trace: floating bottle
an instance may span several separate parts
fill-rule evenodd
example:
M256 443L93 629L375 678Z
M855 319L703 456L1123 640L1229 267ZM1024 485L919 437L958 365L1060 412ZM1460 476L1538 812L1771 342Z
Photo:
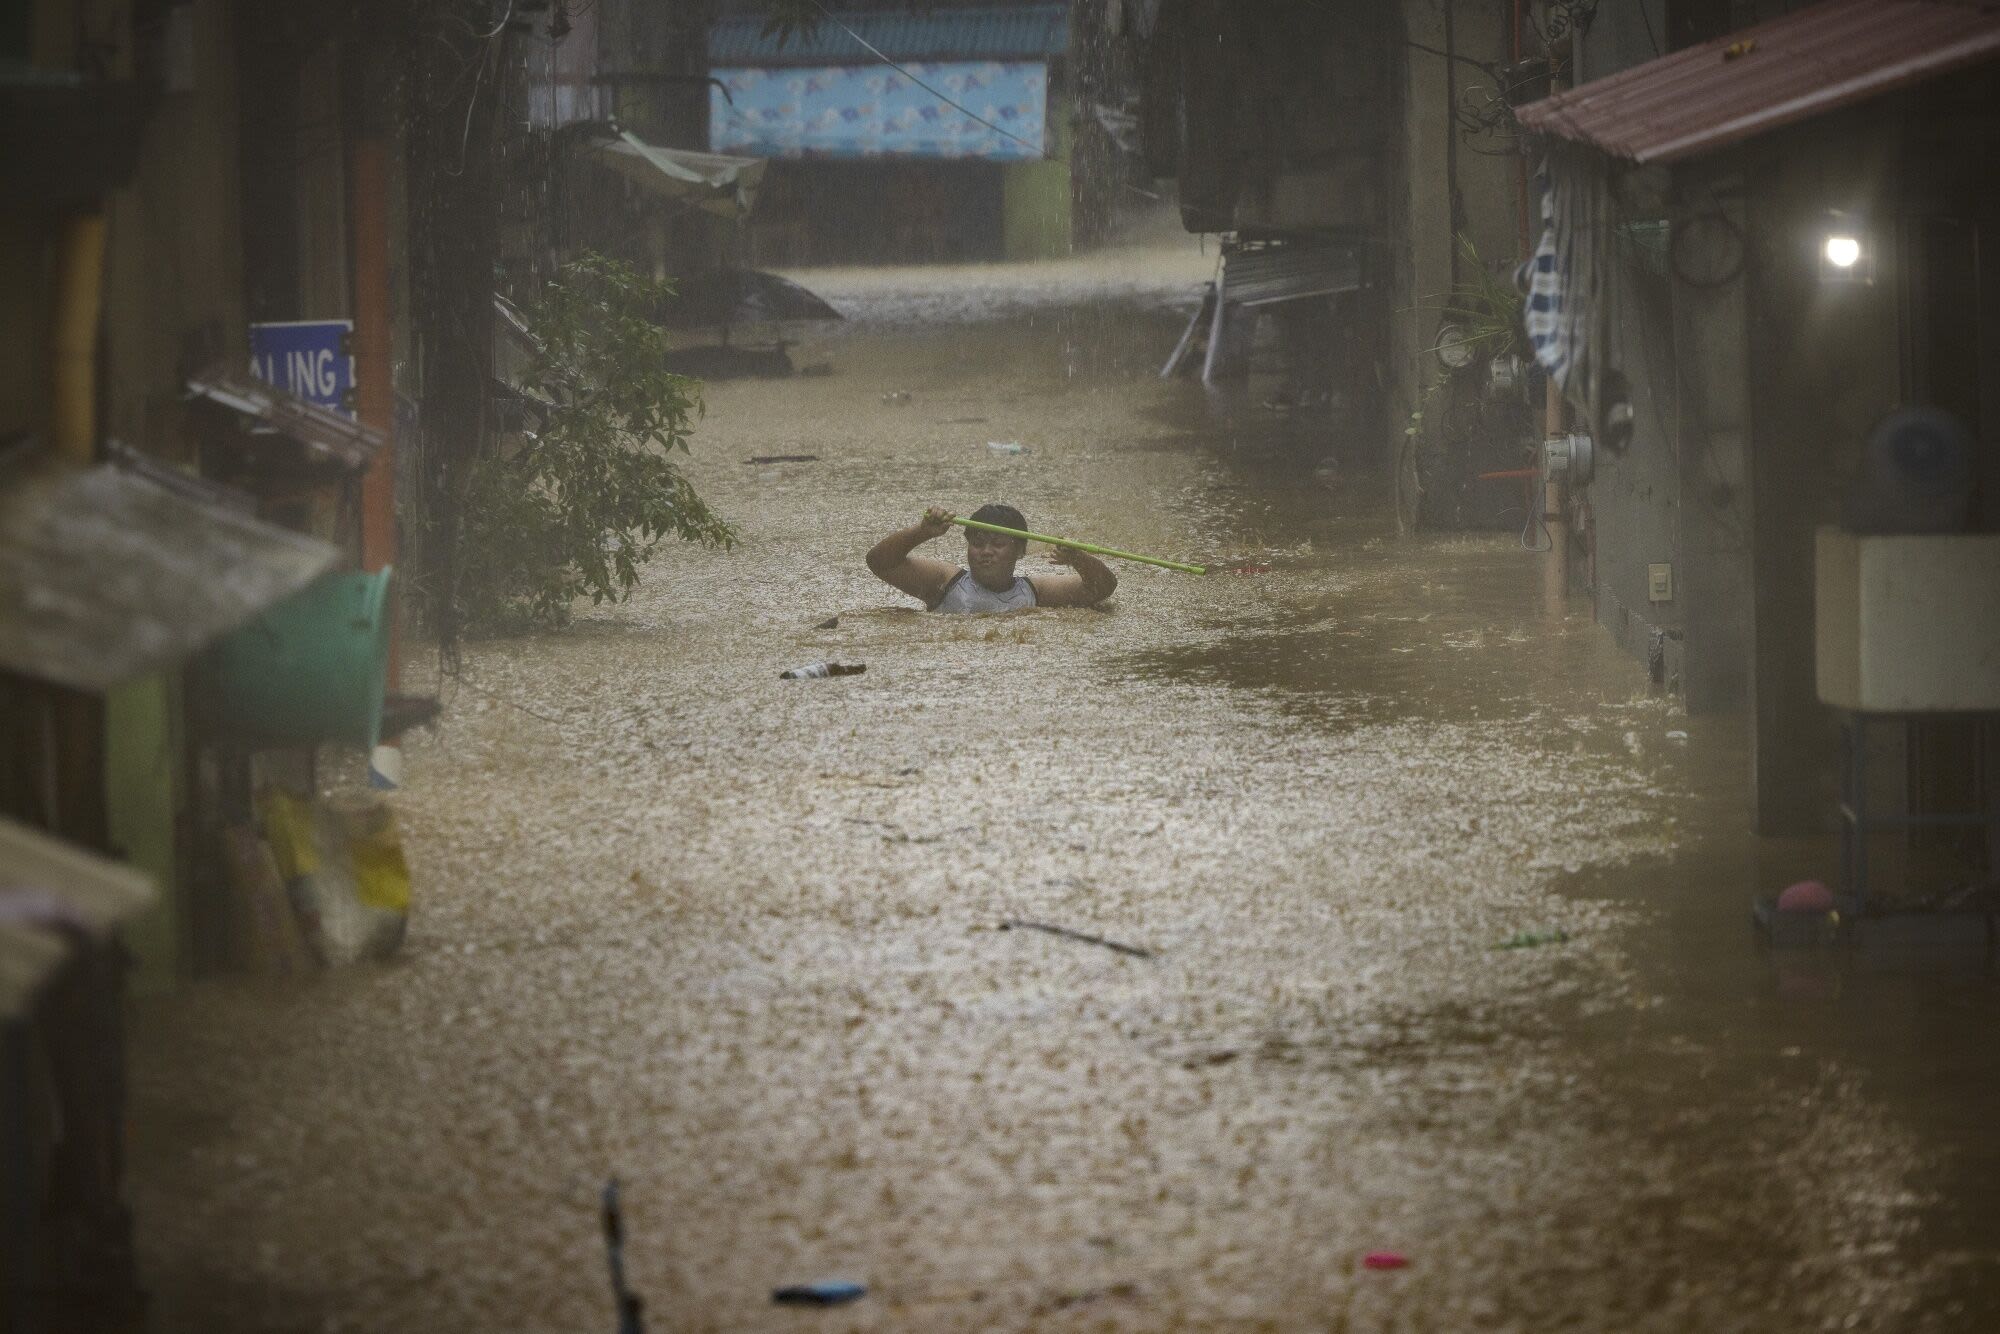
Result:
M845 664L821 662L815 662L780 673L780 680L795 680L858 675L866 671L866 664Z
M1494 949L1514 949L1533 948L1545 945L1565 943L1572 939L1571 933L1560 927L1548 930L1527 930L1519 931L1495 944Z

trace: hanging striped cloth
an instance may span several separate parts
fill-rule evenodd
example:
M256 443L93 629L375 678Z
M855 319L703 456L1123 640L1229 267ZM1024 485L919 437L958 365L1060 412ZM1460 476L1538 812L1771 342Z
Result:
M1613 291L1607 280L1611 258L1605 244L1612 212L1608 178L1602 159L1586 153L1556 149L1545 157L1534 179L1541 197L1543 228L1534 256L1516 270L1516 281L1524 296L1523 322L1538 361L1562 391L1579 403L1589 401L1596 365L1607 351Z
M1570 235L1558 225L1559 212L1548 159L1544 159L1533 180L1541 201L1542 232L1534 255L1517 268L1516 281L1525 296L1523 321L1537 360L1561 388L1567 388L1571 374L1574 325L1565 308L1565 289L1570 285L1571 265Z

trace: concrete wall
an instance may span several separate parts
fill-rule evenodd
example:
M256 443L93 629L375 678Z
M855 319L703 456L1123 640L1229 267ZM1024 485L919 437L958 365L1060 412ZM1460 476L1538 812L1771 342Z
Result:
M44 220L20 212L0 216L0 436L26 432L41 437L48 428L49 361L48 350L51 312L43 279L43 258L50 233Z
M1671 196L1636 208L1636 214L1659 213L1677 233L1663 274L1631 244L1618 247L1617 310L1609 361L1630 381L1635 418L1632 442L1622 454L1599 450L1597 479L1580 497L1590 519L1594 615L1624 649L1648 664L1660 684L1683 694L1690 713L1730 712L1748 704L1751 621L1747 432L1749 385L1743 200L1740 179L1697 170L1680 173ZM1668 595L1657 599L1651 567L1667 565Z
M1449 51L1486 64L1506 64L1511 56L1511 36L1499 7L1472 5L1459 0L1401 0L1404 74L1398 100L1400 130L1382 253L1389 283L1388 348L1383 370L1389 387L1391 434L1383 444L1390 455L1402 439L1401 431L1437 370L1432 352L1443 296L1451 291L1465 264L1457 237L1468 237L1484 264L1510 269L1519 258L1519 158L1478 153L1459 140L1452 107L1468 87L1484 81L1478 70L1433 52Z
M241 238L235 36L230 7L224 0L199 0L193 7L195 50L193 90L165 94L147 126L138 171L131 186L111 199L105 285L106 435L164 458L191 463L194 453L181 402L184 375L201 364L221 357L243 365L247 357L241 270Z
M1669 277L1653 270L1631 245L1615 244L1617 315L1606 359L1629 379L1635 418L1632 442L1623 452L1598 449L1596 478L1576 495L1576 506L1587 518L1594 554L1588 572L1595 616L1628 652L1649 663L1657 682L1676 688L1680 683L1685 597L1677 584L1689 574L1682 538L1680 453L1688 444L1684 430L1687 400L1677 372L1676 334ZM1666 565L1670 594L1662 599L1651 585L1651 568Z
M110 691L106 699L105 787L111 839L120 856L151 876L160 894L155 903L123 929L122 938L135 957L133 988L144 993L167 990L182 976L189 963L189 928L181 833L185 825L184 753L178 673L141 678Z
M295 312L285 318L301 320L348 319L352 310L352 279L349 263L348 167L342 89L343 79L354 75L344 69L343 51L329 40L318 45L305 59L299 76L294 155L297 186L296 210L299 288Z
M1630 200L1639 172L1624 171L1624 222L1666 216L1674 237L1666 283L1626 265L1620 275L1610 359L1631 378L1638 420L1631 450L1600 461L1599 478L1584 496L1595 521L1596 615L1632 652L1644 655L1664 633L1692 713L1747 708L1751 721L1755 828L1767 834L1813 833L1833 826L1839 755L1836 716L1815 698L1812 531L1840 519L1867 432L1891 408L1908 401L1943 402L1976 427L1987 489L2000 496L2000 355L1992 329L2000 278L1970 257L2000 231L2000 211L1982 171L1998 150L1990 71L1973 71L1762 136L1734 149L1679 166L1659 208ZM1876 801L1899 804L1910 791L1943 806L1963 805L1970 766L1963 753L1928 743L1921 759L1885 730L1872 748ZM1585 45L1585 75L1598 78L1651 56L1663 33L1658 9L1603 9ZM1827 282L1817 257L1834 209L1861 219L1876 265L1873 284ZM1672 560L1675 598L1665 605L1646 600L1647 566ZM1797 8L1796 4L1735 5L1732 27Z
M242 276L237 37L228 0L199 0L192 6L193 38L192 87L164 94L146 129L138 173L110 202L104 314L105 435L168 461L193 467L198 449L182 400L185 375L220 357L240 366L247 356ZM187 831L186 740L178 676L147 678L116 690L107 698L105 791L112 837L122 854L154 876L161 901L127 932L141 989L161 990L186 972L191 955Z
M1832 818L1834 718L1814 697L1812 633L1812 529L1840 519L1866 435L1885 411L1911 400L1948 404L1968 421L1979 444L1976 466L1987 480L2000 475L1996 424L1982 409L2000 394L1992 288L1968 301L1929 242L1939 225L1979 237L2000 234L2000 202L1993 199L1987 165L2000 150L1991 69L1971 71L1772 135L1741 150L1751 218L1751 453L1756 615L1753 699L1756 727L1758 825L1771 833L1822 827ZM1832 208L1855 220L1876 265L1872 284L1830 283L1820 275L1818 254ZM1932 791L1964 781L1927 758L1911 776Z
M1074 134L1063 91L1052 86L1050 92L1048 156L1042 161L1010 163L1002 167L1002 255L1011 261L1066 256L1072 251L1072 211L1071 146Z
M1677 233L1665 278L1649 271L1623 246L1609 361L1631 379L1636 419L1633 443L1623 455L1600 454L1598 478L1582 496L1593 518L1597 619L1636 657L1658 656L1695 713L1749 708L1754 721L1756 823L1763 832L1807 832L1825 827L1833 796L1837 740L1832 717L1814 694L1811 539L1814 526L1837 519L1865 432L1902 397L1899 276L1885 267L1874 286L1832 286L1818 276L1817 249L1829 207L1887 216L1898 183L1895 165L1901 134L1896 118L1855 113L1772 135L1714 160L1680 167L1662 209ZM1648 597L1649 566L1671 564L1674 596L1660 603ZM1653 209L1631 203L1633 177L1626 175L1624 217L1639 222Z
M1699 161L1678 166L1663 190L1657 172L1621 172L1621 212L1628 221L1667 220L1673 241L1665 276L1652 271L1625 245L1618 286L1618 317L1611 357L1631 381L1637 418L1632 448L1621 456L1599 456L1599 479L1584 496L1593 525L1595 615L1628 651L1654 665L1684 696L1691 713L1729 712L1749 706L1753 626L1751 583L1749 237L1743 178L1727 162ZM1648 0L1643 4L1602 9L1583 40L1582 71L1588 80L1657 58L1669 39L1667 5ZM1673 596L1663 604L1650 598L1649 566L1670 563ZM1757 15L1745 6L1742 13L1716 22L1754 22Z
M1667 0L1625 0L1621 4L1599 6L1583 36L1581 66L1575 77L1578 82L1591 81L1659 57L1668 52Z
M1407 48L1402 64L1405 72L1400 99L1401 133L1398 179L1393 186L1385 248L1390 288L1388 349L1384 367L1389 388L1391 436L1382 443L1389 453L1401 442L1401 430L1438 371L1428 350L1437 324L1436 310L1423 308L1422 296L1449 290L1452 268L1452 187L1446 170L1446 143L1453 130L1446 108L1447 73L1443 59ZM1434 0L1405 0L1402 9L1406 38L1443 49L1443 13Z
M1898 127L1892 119L1857 111L1776 134L1744 150L1750 229L1751 490L1755 615L1751 702L1755 720L1756 826L1765 833L1806 832L1825 827L1832 802L1836 743L1831 715L1816 699L1813 665L1812 534L1817 524L1837 521L1867 429L1902 398L1899 316L1901 275L1885 264L1873 286L1830 285L1819 280L1817 254L1829 207L1887 218L1896 202Z
M1590 595L1594 617L1627 652L1647 663L1655 682L1674 690L1683 686L1690 553L1683 539L1681 476L1690 403L1678 364L1677 289L1662 256L1645 249L1628 230L1615 241L1612 249L1614 318L1609 346L1599 354L1629 380L1635 417L1632 442L1623 452L1599 449L1595 481L1574 496L1579 529L1591 554L1574 582ZM1574 83L1603 77L1662 55L1666 17L1662 0L1601 9L1580 38L1558 42ZM1670 212L1663 171L1637 172L1615 167L1613 179L1620 217L1646 225L1666 220ZM1651 579L1654 566L1667 566L1669 596L1660 599Z
M1678 172L1672 225L1681 233L1674 250L1676 269L1701 280L1693 283L1676 273L1672 290L1676 429L1673 448L1680 464L1680 533L1675 584L1684 635L1683 694L1690 713L1734 712L1748 707L1750 686L1752 621L1749 462L1750 382L1744 192L1741 177L1696 165Z

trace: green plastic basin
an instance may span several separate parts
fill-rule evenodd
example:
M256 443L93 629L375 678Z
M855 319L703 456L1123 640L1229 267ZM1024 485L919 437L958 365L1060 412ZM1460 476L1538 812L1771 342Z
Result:
M388 594L392 570L388 566L375 573L348 572L325 575L223 639L216 650L223 711L233 725L262 738L299 743L346 742L373 748L380 738L390 637Z

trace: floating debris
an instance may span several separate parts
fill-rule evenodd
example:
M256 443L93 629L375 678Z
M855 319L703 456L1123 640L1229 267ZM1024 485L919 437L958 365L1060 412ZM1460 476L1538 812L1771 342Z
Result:
M1124 954L1141 958L1154 958L1154 952L1149 949L1124 943L1057 925L1022 919L1009 919L1000 923L998 929L1003 931L1017 929L1033 930L1086 943L1094 944Z
M1564 928L1556 928L1546 931L1520 931L1496 943L1493 949L1521 949L1568 942L1572 937Z
M1778 895L1776 902L1777 911L1789 913L1823 913L1831 911L1835 905L1834 896L1827 885L1818 880L1803 880L1789 886Z
M773 1290L772 1299L775 1304L818 1306L831 1306L855 1301L867 1293L866 1285L846 1280L819 1280L810 1283L781 1287Z
M781 672L779 679L786 680L818 679L858 675L866 672L866 664L846 664L822 662L816 662Z

